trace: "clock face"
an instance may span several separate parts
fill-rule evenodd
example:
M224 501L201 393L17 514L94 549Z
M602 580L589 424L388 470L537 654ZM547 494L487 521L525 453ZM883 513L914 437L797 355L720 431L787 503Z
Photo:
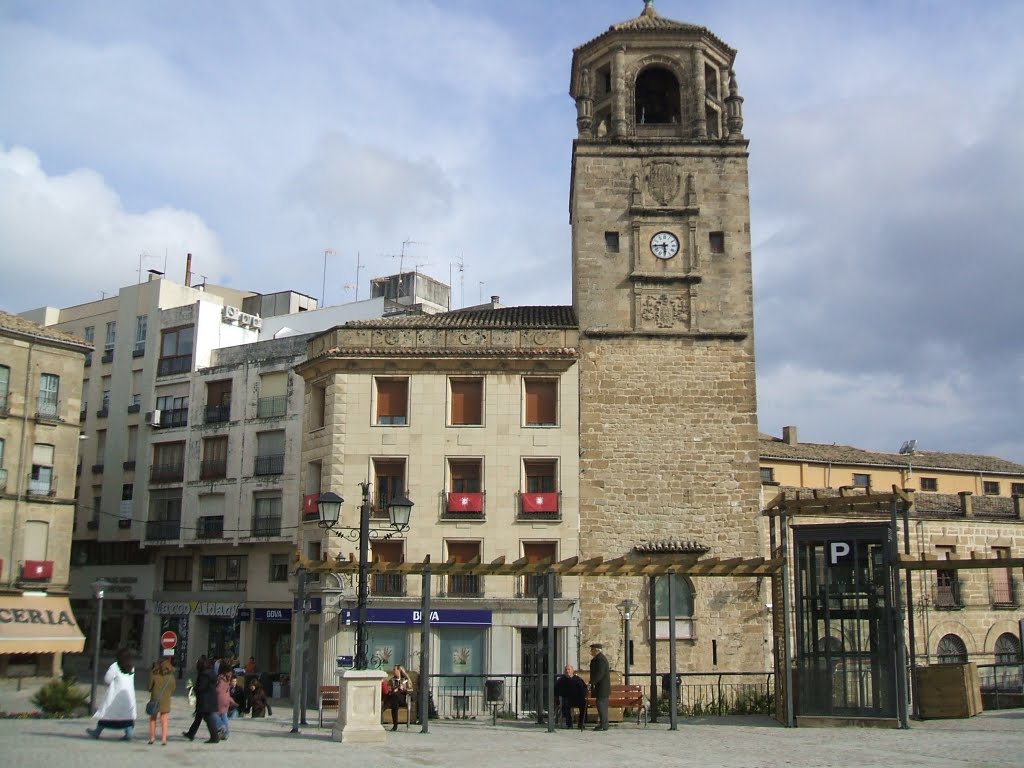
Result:
M679 247L679 239L673 234L666 231L657 232L651 239L650 244L651 251L655 257L665 260L672 258L678 253Z

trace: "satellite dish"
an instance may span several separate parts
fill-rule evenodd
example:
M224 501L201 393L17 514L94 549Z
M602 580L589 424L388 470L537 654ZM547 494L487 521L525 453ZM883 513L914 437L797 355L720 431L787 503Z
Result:
M911 440L908 440L903 443L899 450L899 454L904 455L910 455L914 453L916 448L917 442L916 438Z

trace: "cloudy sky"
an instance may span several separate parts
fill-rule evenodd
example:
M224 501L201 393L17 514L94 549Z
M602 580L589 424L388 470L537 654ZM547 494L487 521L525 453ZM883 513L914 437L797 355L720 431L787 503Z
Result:
M12 311L89 302L137 280L140 269L160 269L181 282L186 251L194 254L194 271L213 282L260 291L292 289L338 303L366 296L368 278L398 271L404 241L405 263L453 284L454 305L469 305L496 293L506 305L570 303L569 163L576 113L567 94L571 49L642 10L642 0L362 0L137 2L1 0L0 16L0 307ZM785 424L799 425L801 439L889 450L914 437L922 449L988 453L1024 462L1024 239L1013 230L1024 220L1024 2L909 0L822 1L656 0L660 15L707 26L735 48L750 148L760 429L778 435Z

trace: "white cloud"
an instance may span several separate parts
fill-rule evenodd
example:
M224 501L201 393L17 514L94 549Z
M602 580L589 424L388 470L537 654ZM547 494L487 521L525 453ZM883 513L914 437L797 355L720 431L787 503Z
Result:
M12 312L45 305L65 306L99 298L101 292L111 293L136 280L140 253L158 257L158 261L145 260L143 269L161 266L166 252L174 265L183 264L186 251L194 254L195 269L217 282L223 273L223 257L218 239L197 214L164 207L137 214L126 211L119 197L94 170L79 169L64 175L47 176L36 153L21 147L7 149L0 144L0 224L5 262L5 277L0 288L0 305ZM172 276L179 270L171 267Z

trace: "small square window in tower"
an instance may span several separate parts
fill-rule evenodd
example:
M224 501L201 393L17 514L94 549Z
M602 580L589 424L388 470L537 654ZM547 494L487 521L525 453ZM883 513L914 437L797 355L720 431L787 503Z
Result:
M725 236L724 232L709 232L709 249L711 254L725 254Z
M376 425L406 425L408 421L408 378L376 378Z
M451 426L478 426L483 424L483 378L453 378L449 380L451 397L450 422Z
M525 426L555 426L557 422L557 379L524 379L525 405Z

